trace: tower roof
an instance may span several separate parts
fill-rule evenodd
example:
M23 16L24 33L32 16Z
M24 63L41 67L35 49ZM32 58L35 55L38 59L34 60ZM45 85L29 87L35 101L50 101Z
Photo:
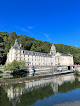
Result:
M54 44L52 44L51 49L52 51L56 49L55 48Z
M14 49L20 49L20 46L19 46L16 38L14 45L13 46Z

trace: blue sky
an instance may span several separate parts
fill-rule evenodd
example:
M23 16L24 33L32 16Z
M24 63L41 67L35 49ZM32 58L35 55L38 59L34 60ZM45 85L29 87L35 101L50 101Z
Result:
M19 35L21 34L33 37L36 39L44 41L47 41L55 44L62 43L68 45L70 45L80 47L80 0L0 0L0 31L15 32Z

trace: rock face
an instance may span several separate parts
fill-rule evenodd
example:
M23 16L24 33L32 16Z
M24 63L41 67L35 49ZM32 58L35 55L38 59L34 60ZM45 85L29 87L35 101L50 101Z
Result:
M9 53L7 53L7 62L12 62L14 60L18 61L21 60L25 60L26 61L26 65L29 66L47 66L62 65L73 65L74 64L73 60L73 56L70 54L64 54L56 53L56 49L53 43L51 47L50 53L46 53L36 52L32 51L24 50L21 49L21 44L19 47L17 40L15 40L15 44L13 45L9 51Z

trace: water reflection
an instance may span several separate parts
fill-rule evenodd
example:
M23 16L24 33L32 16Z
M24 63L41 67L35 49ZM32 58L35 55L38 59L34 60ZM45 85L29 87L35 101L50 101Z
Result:
M34 104L40 99L44 99L45 97L49 97L53 96L58 93L62 93L73 90L74 89L80 88L80 77L77 77L72 74L68 74L64 75L58 76L46 78L34 81L27 81L24 83L17 84L13 85L9 85L1 86L0 89L0 106L6 106L8 105L9 106L25 106ZM3 101L2 103L2 99L3 97L4 101L8 101L6 103L6 105L4 103Z

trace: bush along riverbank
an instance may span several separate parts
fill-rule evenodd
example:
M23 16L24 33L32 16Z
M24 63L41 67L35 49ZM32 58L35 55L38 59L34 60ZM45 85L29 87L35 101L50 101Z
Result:
M78 70L74 70L74 72L73 70L74 74L78 76L79 75L80 77L80 71Z
M8 72L14 76L17 76L15 77L20 76L27 72L27 68L25 64L25 61L21 60L17 61L14 60L14 61L10 63L6 63L3 67L3 72Z

